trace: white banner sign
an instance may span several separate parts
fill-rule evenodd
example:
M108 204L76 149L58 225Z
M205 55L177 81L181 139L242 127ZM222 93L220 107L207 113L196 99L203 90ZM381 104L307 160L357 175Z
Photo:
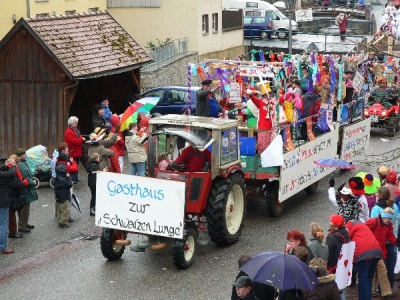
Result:
M183 239L185 196L185 183L181 182L143 177L107 172L99 172L97 175L96 198L96 226L104 227L173 238Z
M232 82L230 85L230 96L229 103L240 103L242 102L241 95L241 85L238 83Z
M291 151L284 154L284 160L283 165L281 168L279 200L281 202L296 194L310 185L326 176L334 171L335 169L319 166L313 162L323 158L334 158L336 157L338 138L338 128L332 131L318 137L313 141L307 143Z
M343 128L343 136L342 141L341 154L340 158L348 162L356 160L363 160L368 150L370 136L371 122L369 118L365 120Z
M296 10L295 13L296 22L302 22L313 21L313 16L312 9L309 9L305 10Z

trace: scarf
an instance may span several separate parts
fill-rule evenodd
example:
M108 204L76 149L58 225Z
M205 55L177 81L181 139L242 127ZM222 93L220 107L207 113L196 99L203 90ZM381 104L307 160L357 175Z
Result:
M81 135L77 127L68 126L70 127L70 128L74 130L75 133L78 138L82 136Z

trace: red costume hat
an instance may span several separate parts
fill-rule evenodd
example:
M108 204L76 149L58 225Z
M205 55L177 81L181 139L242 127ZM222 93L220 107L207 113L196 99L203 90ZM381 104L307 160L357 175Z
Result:
M343 227L345 223L344 217L341 215L331 215L330 217L330 221L333 225L334 226L338 228L341 227Z

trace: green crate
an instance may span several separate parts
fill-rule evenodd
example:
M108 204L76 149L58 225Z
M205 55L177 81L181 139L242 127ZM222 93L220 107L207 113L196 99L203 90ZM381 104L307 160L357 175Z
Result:
M245 172L254 172L255 170L255 163L257 156L244 156L242 155L240 156L242 169Z

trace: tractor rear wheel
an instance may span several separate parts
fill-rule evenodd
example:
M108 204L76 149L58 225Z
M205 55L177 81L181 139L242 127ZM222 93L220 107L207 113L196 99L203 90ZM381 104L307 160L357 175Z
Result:
M174 239L173 246L173 259L174 265L178 268L182 270L188 269L193 263L195 256L196 251L196 247L197 233L193 226L187 226L185 229L184 239Z
M116 245L115 242L117 240L126 240L127 236L127 233L123 231L114 229L107 228L103 228L103 230L100 241L101 251L104 257L111 261L115 261L119 259L123 255L125 248L125 246L121 245Z
M221 246L231 245L237 242L241 234L243 227L243 221L246 208L246 191L245 184L242 174L236 173L227 178L218 179L213 182L208 201L207 210L207 217L209 236L214 243Z
M274 181L269 184L267 192L267 198L268 212L270 216L275 217L280 217L282 213L284 207L284 203L283 202L279 202L279 183L276 181Z

